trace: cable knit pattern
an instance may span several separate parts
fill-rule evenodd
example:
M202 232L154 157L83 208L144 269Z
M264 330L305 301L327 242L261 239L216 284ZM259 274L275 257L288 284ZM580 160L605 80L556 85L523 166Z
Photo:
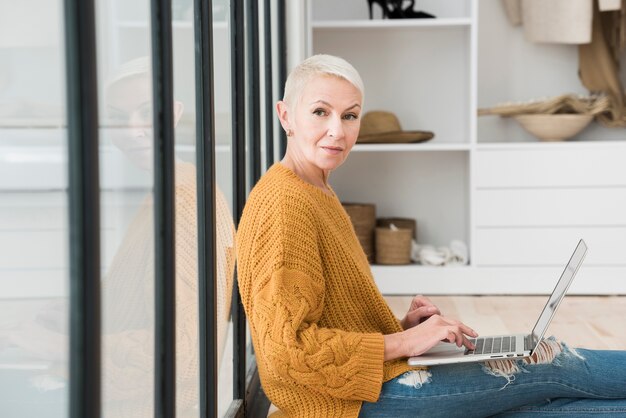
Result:
M403 359L384 363L384 346L383 335L403 331L375 285L367 259L359 243L349 218L337 197L303 181L293 172L281 164L274 164L251 191L238 229L237 244L239 288L249 322L262 384L267 395L281 411L278 415L305 417L358 417L362 401L377 401L383 383L410 369Z

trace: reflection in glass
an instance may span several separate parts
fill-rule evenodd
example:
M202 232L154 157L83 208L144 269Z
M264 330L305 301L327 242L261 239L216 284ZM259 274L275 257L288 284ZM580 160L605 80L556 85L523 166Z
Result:
M68 263L67 162L61 1L27 0L16 2L0 1L0 169L0 417L67 417L68 377ZM152 85L151 78L149 0L97 0L97 11L100 130L102 289L102 405L104 417L147 417L153 415L154 353L154 273ZM198 416L198 306L196 177L195 158L195 90L192 0L173 1L174 30L176 151L175 180L176 193L177 417ZM232 326L230 315L234 268L235 243L232 210L230 55L228 1L214 1L215 102L217 155L216 218L218 310L219 410L222 417L232 400Z
M153 124L149 16L148 0L97 0L97 9L100 116L100 138L102 246L102 408L104 417L147 417L153 415L154 379L154 260L153 173Z
M105 350L108 354L103 357L107 416L147 416L151 415L153 364L153 294L154 290L153 209L152 197L148 194L141 204L136 215L125 231L125 235L113 259L103 283ZM182 417L197 416L198 396L198 333L196 171L194 165L177 157L175 168L175 217L177 349L177 414ZM141 116L150 100L148 95L150 82L148 59L139 58L122 65L120 72L124 76L116 76L107 90L107 98L112 117L111 140L137 168L151 170L152 138L150 119ZM221 191L216 191L216 212L218 289L223 297L218 300L218 310L222 319L218 332L218 344L223 347L231 293L234 264L234 228L229 208ZM174 106L176 124L181 119L183 106L178 100ZM120 127L122 121L128 125Z
M67 287L69 282L68 259L67 134L66 130L64 61L62 3L58 0L28 0L17 2L0 0L0 417L62 417L67 415L68 337Z
M152 184L153 154L151 61L146 52L112 67L104 87L103 144L110 146L110 157L115 163L105 175L112 185L111 200L119 204L108 209L107 213L117 232L107 247L112 248L103 281L104 318L103 353L104 403L105 416L147 417L153 415L154 339L154 248ZM174 119L176 127L175 184L176 322L177 417L197 417L199 412L198 371L198 256L195 136L195 105L193 25L187 2L173 3L175 13L174 36ZM234 234L233 219L225 197L219 187L216 193L216 260L218 295L218 350L221 356L225 351L234 267ZM139 24L139 7L134 7L134 24L124 23L119 45L110 49L120 51L120 56L129 57L141 51L136 45L148 45L141 39L149 36L148 26ZM118 5L118 13L125 15L125 6Z

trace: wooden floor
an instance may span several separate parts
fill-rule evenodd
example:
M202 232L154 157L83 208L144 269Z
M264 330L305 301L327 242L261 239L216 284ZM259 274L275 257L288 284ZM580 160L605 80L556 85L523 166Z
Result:
M626 349L626 296L567 296L563 301L546 335L553 335L571 346L598 349ZM529 333L548 298L543 296L434 296L430 298L440 309L443 315L460 320L483 335L506 333ZM387 296L386 299L397 317L403 317L411 301L411 296Z

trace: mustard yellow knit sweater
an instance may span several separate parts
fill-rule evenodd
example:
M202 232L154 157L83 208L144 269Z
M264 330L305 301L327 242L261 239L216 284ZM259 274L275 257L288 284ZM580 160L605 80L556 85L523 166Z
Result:
M357 417L363 401L377 401L383 383L410 369L404 360L385 362L383 335L403 330L374 283L368 262L348 217L337 197L303 181L293 172L281 164L274 164L261 179L250 194L237 233L238 276L241 296L249 322L261 381L266 394L282 413L292 417Z

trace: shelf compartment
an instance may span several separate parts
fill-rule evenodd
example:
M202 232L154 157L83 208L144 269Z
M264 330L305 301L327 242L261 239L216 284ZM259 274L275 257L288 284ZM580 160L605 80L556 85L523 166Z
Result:
M365 84L364 106L366 111L370 109L385 110L396 113L403 130L426 130L434 132L437 143L470 144L470 90L467 72L469 57L466 49L469 30L463 26L443 31L418 31L406 28L389 31L363 29L349 30L333 29L314 31L313 54L324 53L343 57L357 68ZM376 60L372 58L375 50ZM404 51L413 51L409 55Z
M419 243L437 246L448 246L452 240L461 240L469 246L469 208L468 191L469 153L464 151L454 152L363 152L351 154L344 164L331 174L330 183L341 201L371 203L376 204L376 217L403 217L417 219L417 239Z

